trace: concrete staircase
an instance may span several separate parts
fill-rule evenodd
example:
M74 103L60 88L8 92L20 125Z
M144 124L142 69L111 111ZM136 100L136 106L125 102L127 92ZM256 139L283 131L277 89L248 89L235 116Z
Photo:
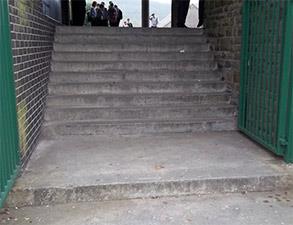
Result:
M235 106L230 104L230 94L218 71L208 44L201 30L175 29L118 29L58 27L56 33L51 73L44 134L47 138L42 139L12 191L7 202L10 207L44 206L56 209L54 205L95 202L152 198L177 197L196 195L208 195L216 193L236 193L276 191L285 190L292 186L292 172L277 159L237 132L207 132L233 130L235 126ZM90 224L106 224L96 221ZM59 224L72 223L63 221ZM131 222L126 224L140 224Z
M71 27L57 27L55 38L49 89L48 106L45 118L46 122L44 134L51 137L63 135L132 135L166 133L231 130L235 129L235 107L229 103L230 99L226 84L222 81L208 44L202 30L180 29L110 29L85 27L81 28Z

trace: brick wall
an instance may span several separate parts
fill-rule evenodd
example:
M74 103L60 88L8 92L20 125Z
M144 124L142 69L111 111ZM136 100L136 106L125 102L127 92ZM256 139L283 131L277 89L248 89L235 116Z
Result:
M45 100L47 93L47 89L50 67L51 52L53 47L53 38L56 22L42 13L42 4L40 0L9 0L11 31L14 65L14 75L16 90L17 105L19 128L22 162L25 164L37 143L43 119Z
M240 69L240 60L241 38L241 23L242 18L241 14L242 4L242 0L206 0L205 5L205 21L206 31L209 37L210 42L220 69L222 72L225 79L228 83L234 95L234 99L237 103L239 91Z

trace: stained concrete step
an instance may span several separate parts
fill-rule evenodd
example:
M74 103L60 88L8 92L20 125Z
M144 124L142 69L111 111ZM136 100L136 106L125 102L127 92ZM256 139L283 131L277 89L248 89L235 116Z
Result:
M215 62L211 60L201 61L194 60L190 60L160 61L148 61L146 58L145 61L114 61L92 62L78 62L56 61L52 61L51 66L52 71L63 72L95 72L109 70L117 70L140 71L151 71L155 73L157 69L158 70L173 70L185 72L184 71L212 70L216 70L217 66Z
M92 202L97 201L130 199L141 198L155 198L167 196L199 195L234 192L241 193L267 191L280 191L292 186L292 170L283 163L281 159L275 157L237 132L207 132L209 133L160 135L139 137L121 137L117 138L84 136L62 137L56 140L42 140L33 154L27 168L18 180L10 195L8 202L9 206L40 205L49 205L61 203ZM103 206L108 203L102 202Z
M228 104L213 104L203 105L189 104L191 105L171 106L164 106L158 105L154 106L124 107L69 107L50 107L46 110L45 119L47 121L74 121L93 120L97 121L112 120L122 120L129 119L127 120L152 119L157 120L162 119L166 120L179 119L192 119L198 117L203 117L207 115L211 117L224 116L230 117L236 114L236 107Z
M239 194L241 193L218 194L189 196L173 197L168 197L153 199L142 199L118 201L74 203L56 205L49 207L45 206L37 207L26 207L19 210L14 208L6 209L7 214L3 216L4 224L11 225L25 225L29 219L30 225L40 225L41 220L42 224L51 225L62 225L66 224L75 225L91 225L96 224L119 225L181 225L185 224L196 225L273 225L281 224L286 225L292 225L293 218L292 209L293 191L288 191L281 190L277 191L251 193Z
M150 43L147 42L143 43L111 43L110 45L100 44L98 43L93 45L82 42L80 43L74 43L70 44L60 43L54 43L54 51L59 52L57 51L65 52L63 51L70 52L111 52L115 51L122 52L127 52L132 51L145 53L146 52L202 52L210 50L210 44L188 44L184 43L178 44L173 44L171 45L167 43L154 43L156 42Z
M156 36L158 35L162 35L166 36L167 35L171 36L175 35L179 35L183 36L188 35L198 35L200 36L204 34L204 31L201 29L195 29L175 28L171 28L173 29L167 28L152 29L146 28L121 28L123 27L116 28L110 27L112 28L98 27L75 27L61 26L57 26L56 29L56 34L97 34L101 36L114 35L148 35Z
M99 52L54 52L51 58L55 61L87 62L110 61L142 61L146 60L153 61L165 61L184 60L193 60L198 61L202 60L205 61L209 60L213 60L213 56L211 52L184 53L176 52L165 52L161 53L155 52L148 52L144 53L138 52L108 52L103 53Z
M151 120L135 120L131 119L102 121L98 120L67 121L50 122L46 122L43 128L43 136L49 138L57 138L60 136L85 135L86 136L90 135L115 136L127 135L134 136L148 135L184 133L204 132L211 131L230 131L236 129L236 120L233 116L227 117L205 117L196 117L195 119L157 120L149 119Z
M80 43L84 42L90 44L98 44L96 43L108 45L112 43L150 43L148 44L155 43L157 44L162 43L168 43L169 45L178 44L202 44L207 43L207 38L203 36L193 35L188 35L183 36L174 34L170 36L160 35L117 35L106 35L92 34L63 34L59 35L58 32L55 36L55 43Z
M218 81L199 81L189 82L191 81L183 82L132 82L120 82L80 83L64 83L60 84L56 83L50 83L49 88L49 93L52 95L65 95L88 94L116 94L153 93L174 93L178 92L195 93L223 92L226 91L226 83Z
M152 94L103 94L95 95L97 94L81 95L55 95L47 97L47 106L51 107L58 106L79 106L90 107L88 106L97 107L114 107L137 106L148 106L159 105L163 106L170 105L182 105L190 103L199 104L208 104L217 103L221 104L230 102L231 94L223 92L224 93L201 93L189 94L184 92L182 93L174 93Z
M133 71L126 71L120 70L112 71L88 72L50 72L50 81L54 83L60 83L95 82L106 82L129 81L158 81L156 82L165 81L183 81L206 80L221 80L221 75L216 71L207 71L183 72L171 70L159 70L154 72L150 71L139 71L141 72Z

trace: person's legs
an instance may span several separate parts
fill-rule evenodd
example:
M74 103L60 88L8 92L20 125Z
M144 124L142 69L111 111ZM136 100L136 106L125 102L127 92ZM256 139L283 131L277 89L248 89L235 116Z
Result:
M199 22L197 26L198 27L202 26L204 21L204 0L199 0Z

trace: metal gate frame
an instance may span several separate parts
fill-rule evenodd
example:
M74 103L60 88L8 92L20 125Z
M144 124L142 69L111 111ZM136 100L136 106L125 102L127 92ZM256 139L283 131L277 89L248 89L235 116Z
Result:
M14 183L19 170L20 161L18 129L16 107L16 102L14 81L13 66L11 42L8 2L7 0L2 0L0 3L0 208L2 207L7 196Z
M293 0L244 0L243 9L242 30L241 70L239 116L238 126L241 131L279 156L283 156L286 162L293 163L293 63ZM272 5L277 6L272 12L267 9L261 7L267 4L271 11ZM277 98L277 104L274 105L273 98ZM274 28L278 28L281 24L282 27L275 32ZM281 49L277 50L278 44L281 44ZM264 14L269 12L273 13L270 16ZM281 30L282 38L278 39ZM269 68L275 68L274 72ZM269 43L275 41L276 44ZM282 21L279 20L281 15ZM275 56L279 54L279 58ZM271 117L272 111L274 115ZM272 141L267 141L272 138ZM277 92L272 94L275 90Z

